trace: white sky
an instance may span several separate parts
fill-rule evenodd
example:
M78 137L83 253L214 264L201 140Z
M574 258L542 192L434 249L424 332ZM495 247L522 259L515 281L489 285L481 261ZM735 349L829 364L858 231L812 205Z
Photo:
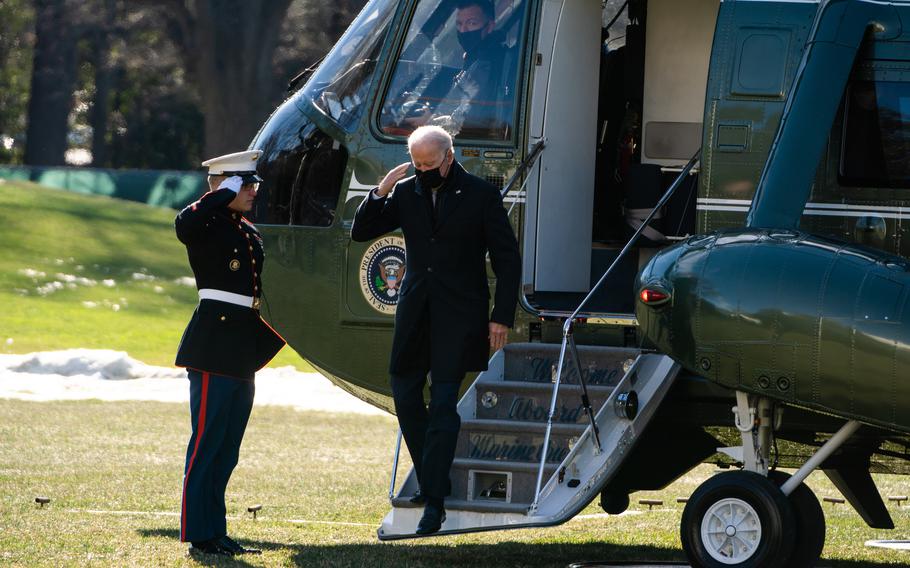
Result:
M74 349L54 352L41 352L24 355L0 355L0 397L36 401L97 399L109 401L140 400L171 402L188 402L189 390L185 369L150 366L129 357L125 351ZM347 393L317 373L302 373L290 366L260 371L256 376L255 406L272 405L290 406L299 410L316 410L332 412L389 415Z

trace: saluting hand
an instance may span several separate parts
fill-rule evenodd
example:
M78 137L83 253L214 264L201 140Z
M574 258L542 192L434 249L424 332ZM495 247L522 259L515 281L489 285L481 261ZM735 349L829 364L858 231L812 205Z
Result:
M410 161L397 166L388 172L379 185L377 191L378 197L385 197L392 190L396 183L406 176L407 170L411 165Z
M508 327L502 324L495 322L489 322L489 337L491 350L495 352L501 349L506 345L508 340L507 336L508 332Z

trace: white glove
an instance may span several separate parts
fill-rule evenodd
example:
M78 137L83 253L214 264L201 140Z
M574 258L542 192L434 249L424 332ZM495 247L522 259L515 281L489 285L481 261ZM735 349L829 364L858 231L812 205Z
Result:
M242 185L242 178L239 176L233 176L228 178L221 182L217 189L227 188L234 192L235 194L239 193L240 189Z

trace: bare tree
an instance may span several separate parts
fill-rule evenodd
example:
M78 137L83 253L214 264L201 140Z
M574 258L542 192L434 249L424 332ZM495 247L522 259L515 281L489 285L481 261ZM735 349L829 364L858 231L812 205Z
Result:
M95 90L89 120L92 132L92 145L91 149L93 166L102 167L108 162L108 147L106 137L110 111L110 99L113 80L113 70L111 64L111 35L115 32L116 6L116 0L104 0L101 15L102 21L92 35L92 60L94 68L94 84Z
M68 119L73 106L73 94L77 77L76 43L79 31L72 25L72 1L50 0L35 0L35 44L24 161L30 165L63 165L67 145Z
M205 119L205 154L211 156L245 148L270 110L273 102L273 59L282 23L292 0L270 0L266 2L252 2L241 0L145 0L161 5L171 38L180 47L189 81L197 86Z

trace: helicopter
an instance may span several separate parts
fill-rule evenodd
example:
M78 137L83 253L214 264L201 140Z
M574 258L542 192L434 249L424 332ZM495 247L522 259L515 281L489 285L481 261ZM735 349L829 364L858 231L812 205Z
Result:
M257 171L264 178L253 214L269 252L263 313L296 351L339 387L383 409L393 411L386 368L400 284L408 275L404 240L395 232L362 244L349 238L354 212L385 172L406 159L406 136L419 124L438 123L454 135L456 156L465 169L499 187L524 257L520 303L507 347L491 355L488 370L465 382L459 407L462 423L442 534L558 525L572 518L596 499L610 515L626 510L631 492L663 488L703 461L723 467L688 498L679 527L684 552L693 566L811 566L820 558L825 538L825 514L804 480L816 468L825 472L869 527L895 528L871 473L910 474L910 267L903 220L910 201L910 49L907 42L910 3L863 0L784 1L778 0L497 0L490 2L497 64L483 89L464 89L466 55L455 34L456 13L473 3L450 0L371 0L320 64L293 80L291 96L271 114L249 147L262 152ZM413 471L398 485L393 471L389 492L391 510L378 529L379 540L412 538L421 511L407 500L418 486Z

